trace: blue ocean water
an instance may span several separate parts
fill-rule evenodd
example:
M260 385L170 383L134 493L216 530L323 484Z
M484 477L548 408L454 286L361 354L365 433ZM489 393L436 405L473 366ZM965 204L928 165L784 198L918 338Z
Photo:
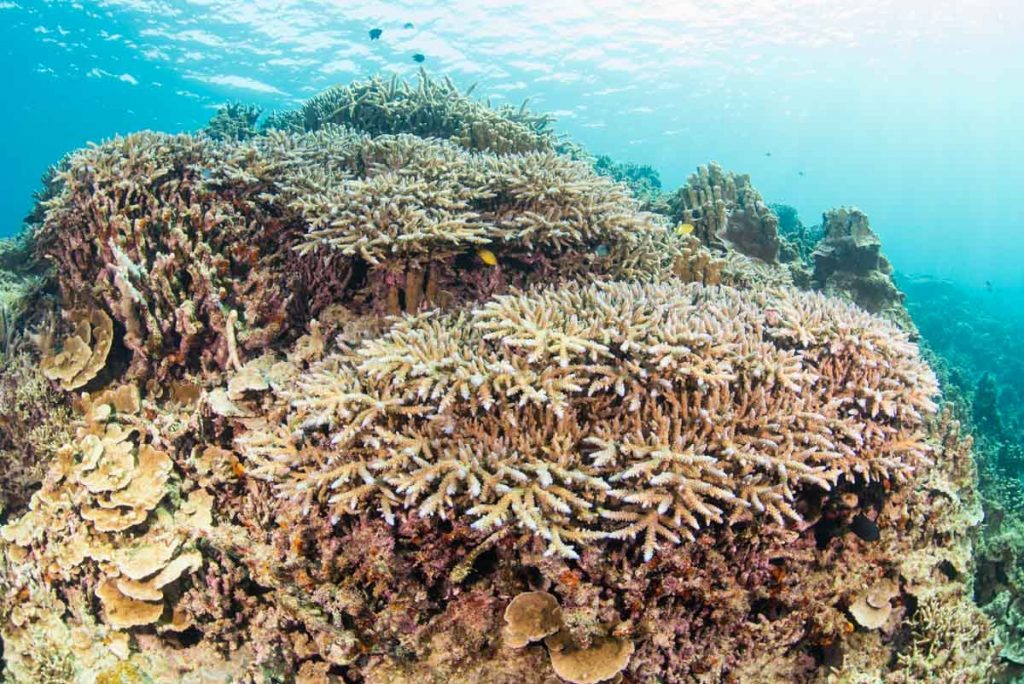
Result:
M557 115L557 128L593 151L656 167L668 189L680 185L698 164L717 159L726 169L749 173L766 200L794 205L809 225L831 206L856 205L866 211L899 271L949 279L980 294L997 309L1024 308L1024 205L1017 201L1024 181L1024 139L1019 124L1024 105L1024 8L1007 0L776 2L771 0L625 3L608 0L559 2L416 2L237 0L3 0L0 4L0 37L6 105L0 115L7 140L0 150L0 234L16 233L46 167L77 146L139 129L195 130L226 100L252 101L269 109L290 107L330 85L378 73L411 74L418 66L411 57L420 52L430 73L443 73L496 103L530 101L530 107Z

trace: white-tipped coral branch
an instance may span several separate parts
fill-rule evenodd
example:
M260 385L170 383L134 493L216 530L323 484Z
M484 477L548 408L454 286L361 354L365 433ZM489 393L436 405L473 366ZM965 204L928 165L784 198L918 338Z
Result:
M273 425L241 435L237 444L259 474L276 483L280 495L306 505L324 499L337 517L374 509L390 517L397 506L417 510L420 516L469 516L480 530L515 524L544 538L551 553L574 558L582 545L601 539L637 540L649 559L663 543L679 544L703 527L765 516L779 523L801 519L795 501L801 488L830 489L842 477L867 480L904 478L929 459L921 422L934 408L935 381L910 342L893 326L841 302L790 291L756 294L700 285L613 283L501 296L468 313L424 315L399 321L387 335L321 361L277 394L288 406L292 443L271 451Z

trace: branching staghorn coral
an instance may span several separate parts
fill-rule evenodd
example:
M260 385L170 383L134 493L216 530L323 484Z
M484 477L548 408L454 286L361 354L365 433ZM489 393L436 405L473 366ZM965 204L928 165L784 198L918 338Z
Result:
M216 113L209 121L203 131L206 135L215 140L242 140L250 138L257 133L257 123L262 113L262 107L236 102L229 102L219 107Z
M259 351L333 302L392 313L487 296L515 285L572 276L654 277L668 272L683 247L648 215L639 213L624 188L593 173L586 165L548 152L502 155L468 152L454 144L405 136L369 137L331 126L308 135L271 132L253 139L215 144L203 138L140 133L73 155L54 181L59 188L36 235L36 250L52 261L67 306L100 306L126 330L124 345L133 353L131 375L164 378L181 367L221 371L248 354ZM495 263L481 262L479 249L488 249Z
M996 644L991 625L985 621L968 597L923 600L911 622L912 634L907 649L899 655L897 671L886 680L899 684L930 681L963 682L967 684L981 684L992 681L993 662Z
M405 136L383 137L362 141L353 156L362 164L347 177L332 169L315 169L302 181L308 189L297 189L294 204L310 227L295 249L306 262L327 264L331 271L348 273L367 263L372 269L371 283L376 283L379 308L395 314L399 309L415 313L423 302L436 304L451 291L468 284L458 260L473 262L477 250L487 248L497 261L467 280L471 286L477 277L494 279L475 285L485 295L508 286L577 275L649 278L666 274L683 247L680 241L667 236L651 216L639 213L623 188L591 172L586 165L546 151L512 156L469 153L454 145Z
M131 373L135 375L164 377L177 366L226 368L233 339L240 348L260 348L286 328L283 318L288 302L287 282L271 276L281 259L277 245L288 225L265 195L282 169L238 145L215 145L207 139L140 132L73 155L55 178L61 190L47 204L46 219L35 235L36 251L51 261L67 308L85 304L102 307L125 331L122 343L133 353Z
M319 130L328 124L341 124L372 135L407 133L424 138L439 138L452 141L468 149L504 153L516 153L553 150L556 140L549 128L553 118L528 112L525 101L521 107L503 106L496 109L470 98L472 87L463 94L448 77L433 79L421 68L416 85L394 76L388 81L380 77L331 88L309 100L300 112L280 115L269 120L266 125L293 130L300 124L307 131Z
M373 509L390 520L398 509L413 508L422 516L469 515L483 531L511 523L531 530L546 540L549 552L575 558L581 547L600 539L637 540L648 560L663 543L678 544L703 526L765 516L778 523L801 518L793 503L802 487L829 488L841 478L900 481L929 459L920 428L936 389L933 376L898 330L856 310L818 297L790 293L745 296L731 289L672 284L637 286L616 283L501 297L469 313L429 314L396 323L386 336L365 342L352 354L328 357L279 393L291 408L286 427L269 425L238 437L238 446L258 475L278 484L280 495L305 509L324 501L336 517Z

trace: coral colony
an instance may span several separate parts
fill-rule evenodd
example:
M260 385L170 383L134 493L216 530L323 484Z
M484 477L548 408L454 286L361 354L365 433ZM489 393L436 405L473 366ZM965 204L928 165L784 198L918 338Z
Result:
M378 79L330 89L296 110L260 118L259 109L229 104L198 135L133 134L70 154L51 170L25 237L3 247L0 454L3 557L0 576L4 673L10 682L835 682L988 682L998 674L996 632L972 601L971 535L981 519L970 443L939 402L937 380L921 357L877 239L858 210L834 210L813 248L790 239L747 177L704 166L678 192L650 202L658 187L630 168L647 192L644 211L613 163L599 164L524 108L493 109L422 73L417 83Z

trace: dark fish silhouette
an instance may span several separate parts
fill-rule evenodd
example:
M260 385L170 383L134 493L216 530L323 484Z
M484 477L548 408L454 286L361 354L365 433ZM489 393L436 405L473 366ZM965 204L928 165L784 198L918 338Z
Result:
M870 542L877 541L880 537L879 529L876 523L863 514L857 514L850 523L849 529L861 539Z
M986 280L985 283L985 289L990 292L993 291L993 286L991 282L992 281Z
M406 29L412 29L414 28L414 24L412 22L408 22L404 24L403 28Z
M830 517L824 517L813 526L817 549L825 549L831 539L842 535L844 531L843 527L837 519Z
M798 175L800 176L804 176L805 175L803 171L798 171Z
M421 53L417 53L412 56L413 60L418 63L422 63L426 60L425 56Z
M863 514L856 515L847 526L833 513L826 513L813 527L816 544L819 549L826 548L830 540L836 537L840 537L852 531L859 539L868 542L877 541L880 537L879 529L876 523Z
M773 154L769 151L764 153L766 157L771 157L772 155Z
M382 29L378 28L374 28L369 31L369 36L371 40L378 40L382 34Z

